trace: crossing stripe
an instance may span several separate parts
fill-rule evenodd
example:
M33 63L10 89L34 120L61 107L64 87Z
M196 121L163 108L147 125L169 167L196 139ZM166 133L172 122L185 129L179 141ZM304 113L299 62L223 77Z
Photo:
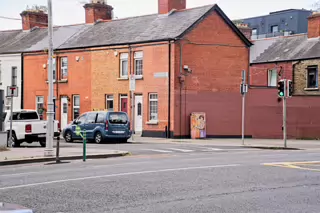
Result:
M155 152L166 153L172 153L172 151L166 150L152 149L144 149L146 150Z
M168 148L168 149L176 151L185 152L193 152L194 150L181 149L173 148Z
M223 149L215 148L204 148L207 149L202 151L221 151Z

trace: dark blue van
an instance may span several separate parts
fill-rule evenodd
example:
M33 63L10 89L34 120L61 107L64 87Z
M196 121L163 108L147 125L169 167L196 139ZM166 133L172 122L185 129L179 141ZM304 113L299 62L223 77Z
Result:
M116 139L122 142L126 142L131 137L132 133L130 129L130 122L127 113L123 112L115 112L95 111L91 111L93 112L88 112L81 115L70 124L63 130L63 136L66 142L71 142L74 140L82 140L81 136L77 136L75 130L78 125L81 129L81 134L86 130L87 141L93 141L96 143L101 143L110 139Z

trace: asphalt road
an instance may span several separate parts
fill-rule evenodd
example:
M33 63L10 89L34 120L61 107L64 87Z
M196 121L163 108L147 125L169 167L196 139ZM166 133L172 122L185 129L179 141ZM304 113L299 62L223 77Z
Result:
M307 164L291 163L304 161L315 161L319 160L320 153L315 151L245 150L230 150L226 152L191 152L183 153L177 152L146 155L135 155L127 157L102 160L90 160L84 163L80 161L74 161L66 164L52 165L38 164L0 167L0 201L14 203L32 208L36 212L46 213L69 212L85 213L104 212L128 212L132 213L151 212L175 213L214 212L269 212L290 212L320 212L320 164L316 162L311 162Z

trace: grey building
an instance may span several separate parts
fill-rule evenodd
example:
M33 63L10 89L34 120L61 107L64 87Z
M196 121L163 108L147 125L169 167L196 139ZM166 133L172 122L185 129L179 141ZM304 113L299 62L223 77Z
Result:
M307 33L308 27L308 22L307 18L312 14L312 10L298 9L289 9L280 11L272 12L267 15L249 18L243 19L240 21L248 25L252 30L252 40L258 39L279 36L297 34L303 33Z

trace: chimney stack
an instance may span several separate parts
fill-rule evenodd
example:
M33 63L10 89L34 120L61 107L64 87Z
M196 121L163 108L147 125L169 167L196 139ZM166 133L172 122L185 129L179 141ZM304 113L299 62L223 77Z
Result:
M309 17L308 18L308 38L316 38L320 36L320 14L319 12L315 12Z
M23 30L29 30L35 27L47 27L48 25L48 13L47 15L44 11L38 10L25 10L20 14L22 18L22 26Z
M161 14L165 14L169 13L172 9L181 10L186 9L186 0L158 0L158 13Z
M240 24L236 24L236 25L238 28L243 34L247 39L251 40L252 34L252 30L248 25L243 23L238 23Z
M91 0L91 3L85 4L84 6L85 10L86 22L88 24L96 23L95 22L100 19L103 20L110 20L112 19L112 15L113 7L109 5L106 4L104 0Z

